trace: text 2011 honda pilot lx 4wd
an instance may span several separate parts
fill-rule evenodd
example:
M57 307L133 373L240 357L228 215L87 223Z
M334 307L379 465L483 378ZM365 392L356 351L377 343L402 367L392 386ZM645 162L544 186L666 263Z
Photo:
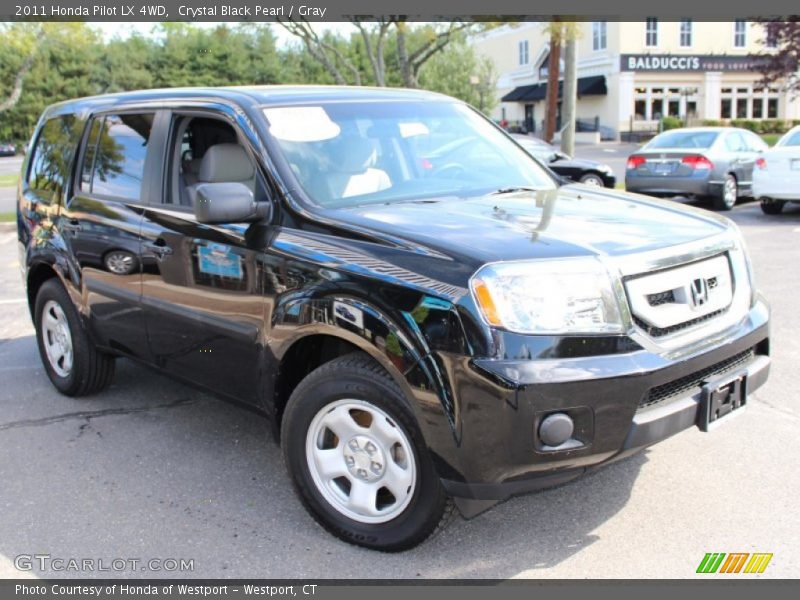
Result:
M577 184L564 185L503 132L468 106L441 95L418 91L306 87L263 87L148 91L82 99L47 108L32 139L19 189L19 249L41 356L52 383L66 395L94 394L112 381L115 357L133 358L177 378L258 408L271 419L298 495L315 519L338 537L373 548L394 551L414 546L434 531L454 504L468 517L511 495L555 484L693 426L706 430L744 406L748 394L765 382L769 366L768 307L756 292L743 240L732 222L713 214L648 198Z

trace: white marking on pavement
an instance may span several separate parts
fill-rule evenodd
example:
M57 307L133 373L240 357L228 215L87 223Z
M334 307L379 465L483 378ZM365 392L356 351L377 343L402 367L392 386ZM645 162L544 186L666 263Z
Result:
M23 298L18 298L20 299L6 299L0 300L0 305L9 304L25 303L27 300Z

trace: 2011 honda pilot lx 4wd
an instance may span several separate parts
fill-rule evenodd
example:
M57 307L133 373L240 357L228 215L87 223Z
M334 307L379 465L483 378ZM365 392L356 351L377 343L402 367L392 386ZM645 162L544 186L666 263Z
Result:
M424 91L309 86L144 91L70 101L47 108L34 133L19 187L18 217L19 249L42 361L53 384L65 395L95 394L112 380L115 357L131 358L204 389L255 407L269 417L300 500L323 526L342 539L380 550L402 550L423 541L455 507L469 517L514 494L557 484L695 425L704 431L744 407L748 394L764 383L769 369L768 307L756 292L742 236L729 219L650 198L578 184L564 184L493 124L462 102Z

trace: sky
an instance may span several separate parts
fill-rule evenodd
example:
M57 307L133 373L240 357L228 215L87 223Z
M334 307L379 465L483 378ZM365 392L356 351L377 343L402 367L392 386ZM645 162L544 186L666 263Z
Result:
M144 35L149 35L157 23L149 22L128 23L124 22L97 22L90 25L101 32L107 40L116 37L125 38L135 32ZM321 22L312 24L315 30L321 33L327 30L344 33L350 33L354 28L349 22ZM277 39L278 47L282 46L295 39L282 26L272 23L272 29ZM194 26L212 28L223 23L213 22L197 22ZM233 21L227 25L237 25Z

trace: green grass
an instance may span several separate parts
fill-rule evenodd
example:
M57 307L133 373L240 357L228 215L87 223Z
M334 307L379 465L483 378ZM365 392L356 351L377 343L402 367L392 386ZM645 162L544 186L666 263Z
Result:
M0 187L13 187L17 185L19 174L8 174L0 175Z
M782 134L772 133L761 134L762 139L770 146L774 146L777 141L782 137Z
M14 222L16 219L16 213L12 212L7 212L3 213L0 213L0 223L10 222Z

